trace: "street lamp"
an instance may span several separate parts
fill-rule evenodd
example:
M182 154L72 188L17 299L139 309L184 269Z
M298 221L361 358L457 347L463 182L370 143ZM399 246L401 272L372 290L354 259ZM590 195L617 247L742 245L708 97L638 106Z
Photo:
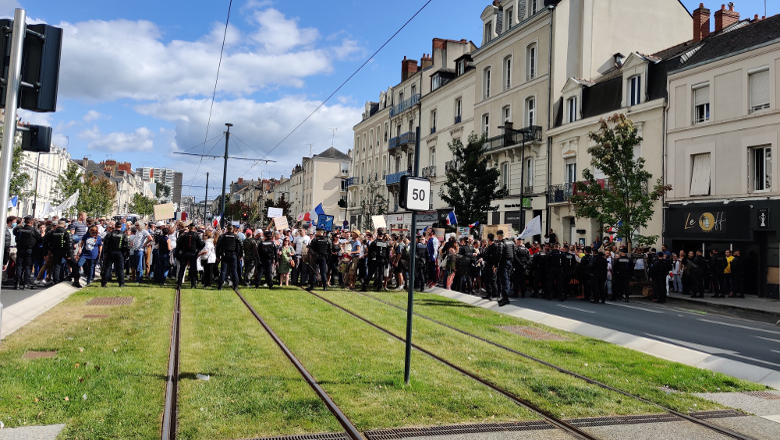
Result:
M541 140L541 127L532 125L518 130L513 128L513 122L506 121L503 126L497 128L505 130L504 142L504 146L514 145L509 143L514 141L508 134L513 133L522 135L521 148L521 174L520 197L520 207L519 211L520 217L520 226L524 228L524 213L523 209L524 199L524 188L525 182L524 178L525 162L525 145L527 141L537 140Z

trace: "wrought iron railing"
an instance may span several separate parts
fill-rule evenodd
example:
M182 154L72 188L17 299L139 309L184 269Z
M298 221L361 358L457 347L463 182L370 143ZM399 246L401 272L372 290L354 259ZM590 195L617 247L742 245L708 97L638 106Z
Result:
M548 203L565 203L569 201L573 193L574 189L575 183L563 183L565 184L550 185L548 186L547 195L547 199Z
M422 169L421 176L425 178L431 179L436 177L436 165L432 166L426 167Z
M453 160L454 161L446 161L445 164L445 173L454 172L458 171L459 167L458 163L457 162Z
M415 94L410 98L405 100L399 104L392 107L390 112L390 116L393 117L412 107L416 105L420 102L421 94Z
M409 171L406 170L392 174L386 176L386 185L398 184L400 181L401 177L407 175Z
M522 144L525 137L525 143L532 142L542 142L542 126L529 126L516 131L510 135L501 135L488 138L485 143L485 151L488 152L498 150L503 148Z

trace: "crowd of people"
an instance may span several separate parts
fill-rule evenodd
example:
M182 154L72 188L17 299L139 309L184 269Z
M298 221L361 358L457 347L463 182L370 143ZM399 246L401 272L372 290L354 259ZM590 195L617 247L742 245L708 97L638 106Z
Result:
M608 299L629 301L632 280L652 287L654 301L665 302L667 291L676 291L700 297L708 290L716 297L744 297L745 264L738 250L712 250L705 259L701 250L671 254L664 245L661 250L639 248L628 254L626 248L598 238L590 245L559 243L551 230L543 244L505 237L504 231L486 235L484 240L450 233L441 241L431 229L413 236L386 232L383 227L374 231L346 230L331 232L309 228L254 230L247 226L228 225L224 228L180 222L130 222L126 220L92 219L82 212L73 219L36 220L31 217L7 217L3 280L17 289L33 288L68 280L80 288L82 277L89 286L99 271L101 285L105 287L114 275L121 288L127 278L135 283L149 282L164 286L167 280L181 289L188 269L190 287L255 286L294 285L308 287L389 290L405 290L414 258L416 289L423 290L437 285L497 301L501 307L509 302L509 297L536 297L563 301L574 298L603 303Z

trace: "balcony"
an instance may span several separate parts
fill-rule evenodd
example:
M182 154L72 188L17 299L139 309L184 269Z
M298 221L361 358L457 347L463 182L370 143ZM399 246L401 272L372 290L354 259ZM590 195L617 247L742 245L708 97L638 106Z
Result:
M509 137L509 142L505 144L505 135L494 136L486 140L485 145L485 152L493 152L505 148L523 144L523 137L525 137L526 144L536 142L542 142L542 127L538 126L529 126L512 133Z
M455 116L455 124L458 124L462 122L462 115L459 115Z
M416 142L416 132L408 132L398 136L390 139L388 150L392 150L397 147L404 147L410 145L414 145Z
M351 177L346 180L347 184L347 188L348 187L356 186L360 184L360 179L357 177Z
M459 168L459 166L456 161L449 161L445 162L445 173L453 172L457 172Z
M430 166L422 169L421 176L422 177L431 180L436 177L436 166Z
M391 108L390 117L396 116L418 104L419 104L421 96L420 94L415 94L410 98Z
M388 186L392 185L399 184L402 176L406 176L408 173L409 172L406 170L392 174L386 176L386 185Z
M557 203L568 203L574 191L575 183L564 183L566 184L550 185L548 186L547 195L547 201L552 204Z

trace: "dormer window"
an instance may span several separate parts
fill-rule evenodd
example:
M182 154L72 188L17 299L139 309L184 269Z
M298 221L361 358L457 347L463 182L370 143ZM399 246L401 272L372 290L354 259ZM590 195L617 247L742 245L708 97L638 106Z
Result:
M432 91L437 89L440 87L441 83L441 79L439 75L434 75L432 79Z
M641 76L637 75L629 79L629 105L633 106L637 105L641 103Z
M567 100L567 115L568 117L567 122L571 123L577 120L577 97L572 97Z
M484 43L486 44L492 41L493 30L493 26L492 21L488 21L484 26Z
M508 7L505 11L505 17L504 21L506 24L507 30L511 29L514 25L514 8L512 7Z
M529 9L529 17L532 16L538 12L538 0L530 0Z
M465 62L466 61L462 60L457 63L457 75L460 76L464 74L465 72Z

